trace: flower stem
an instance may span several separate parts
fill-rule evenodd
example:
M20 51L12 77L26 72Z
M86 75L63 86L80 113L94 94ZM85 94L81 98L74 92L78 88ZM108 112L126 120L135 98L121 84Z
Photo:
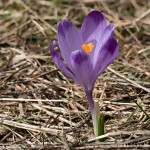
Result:
M104 118L103 114L100 114L99 111L99 106L98 101L93 101L92 95L92 91L86 91L86 94L90 108L91 113L92 117L92 119L94 130L94 135L97 136L104 135ZM101 141L105 140L103 139L99 140Z
M92 96L92 90L90 91L85 91L87 98L90 109L91 113L94 111L94 102Z

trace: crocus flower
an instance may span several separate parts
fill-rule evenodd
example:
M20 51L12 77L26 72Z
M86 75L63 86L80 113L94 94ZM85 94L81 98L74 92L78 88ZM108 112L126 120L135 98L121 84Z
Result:
M54 41L52 42L50 50L51 50L51 54L57 67L61 70L63 74L80 84L83 88L86 94L90 108L91 113L93 118L95 118L95 111L96 107L92 98L92 93L96 79L104 70L116 57L118 54L118 44L116 40L113 35L114 25L112 24L107 24L106 20L104 16L101 12L97 11L91 11L85 18L82 24L80 31L69 21L66 18L58 23L57 30L58 45L60 49L60 52L56 51L57 43ZM97 121L97 115L96 118Z

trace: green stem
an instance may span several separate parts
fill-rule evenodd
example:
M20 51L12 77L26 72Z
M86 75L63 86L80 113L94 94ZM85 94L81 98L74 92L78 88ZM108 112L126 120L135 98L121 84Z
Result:
M99 111L99 106L98 102L94 102L94 109L92 113L91 111L92 115L92 119L94 130L94 134L95 136L99 136L99 114L100 116Z
M94 128L94 132L95 136L105 135L104 134L104 118L103 114L100 114L99 111L99 106L98 102L94 102L94 110L92 114L92 119ZM99 141L103 141L105 139L102 139Z
M102 135L104 135L104 118L103 114L100 114L99 111L99 106L98 101L93 101L92 95L92 91L86 91L86 94L90 108L91 113L92 115L92 119L94 130L94 134L96 137ZM101 141L105 140L103 139L99 140Z

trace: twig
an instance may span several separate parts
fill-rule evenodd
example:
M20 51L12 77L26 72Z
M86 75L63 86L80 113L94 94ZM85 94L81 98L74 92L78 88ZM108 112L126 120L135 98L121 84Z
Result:
M88 142L90 142L104 138L112 136L123 135L137 134L139 134L143 135L141 134L146 135L150 135L150 130L145 130L141 131L121 131L109 133L96 137L92 139L88 140Z
M11 121L3 119L0 118L0 123L14 127L24 129L33 131L38 132L44 132L49 133L53 135L62 135L61 130L51 129L49 128L36 126L23 123L19 123L14 121Z
M123 79L129 82L130 83L131 83L136 87L143 89L143 90L148 92L149 94L150 92L150 90L144 87L132 80L124 76L113 69L109 67L108 66L108 70L112 72Z
M134 23L138 22L140 20L150 13L150 9L149 9L143 13L141 14L143 15L141 15L137 18L134 20Z
M114 143L116 144L106 145L107 144L103 145L99 144L87 145L81 147L77 147L73 149L79 150L83 150L87 149L85 150L90 149L98 148L101 149L99 148L108 149L119 149L117 148L124 149L130 149L137 148L135 149L139 148L143 148L142 149L146 148L150 148L150 145L144 144L146 145L139 144L135 145L137 144L131 145L127 145L118 143Z
M57 32L55 28L49 24L41 17L34 11L26 4L21 0L20 1L20 2L24 7L25 8L28 10L29 10L30 14L31 13L36 17L48 27L55 33Z
M80 128L90 119L91 115L89 112L87 116L83 121L80 122L82 123L80 123L74 127L69 129L69 130L64 131L65 134L69 133L69 132L78 130Z
M147 137L137 138L132 140L128 140L125 142L123 143L126 144L138 142L139 143L141 141L150 140L150 136L145 136Z
M68 142L65 134L64 133L62 137L63 141L64 145L65 145L65 149L67 150L71 150L70 146Z
M50 116L51 116L60 120L61 121L73 126L76 126L76 123L74 123L60 116L49 111L44 108L43 108L36 104L31 104L34 108L38 109L44 112Z
M36 102L40 101L45 102L63 102L67 103L69 101L65 99L59 99L61 100L58 99L54 100L56 99L51 100L47 99L30 99L16 98L0 98L0 101L12 101L25 102Z

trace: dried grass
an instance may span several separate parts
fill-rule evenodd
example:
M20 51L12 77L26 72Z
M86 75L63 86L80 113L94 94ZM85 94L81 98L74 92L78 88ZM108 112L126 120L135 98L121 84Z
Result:
M39 1L29 0L5 0L0 1L0 63L0 150L9 149L28 149L32 150L40 149L44 150L49 149L65 149L69 150L76 149L150 149L150 94L150 69L149 65L150 49L149 42L150 30L150 1L146 0L129 0L123 1L109 0L84 0L80 1L58 0L43 0ZM79 27L80 27L85 15L93 9L99 10L103 12L109 21L114 23L116 27L115 34L120 44L120 53L118 58L97 80L94 91L94 100L99 100L100 111L104 113L105 119L105 135L97 138L99 139L105 137L105 142L95 143L96 138L93 137L93 132L90 114L86 98L80 86L76 85L72 80L66 78L54 65L49 53L49 46L52 40L56 38L56 25L59 20L67 17Z

